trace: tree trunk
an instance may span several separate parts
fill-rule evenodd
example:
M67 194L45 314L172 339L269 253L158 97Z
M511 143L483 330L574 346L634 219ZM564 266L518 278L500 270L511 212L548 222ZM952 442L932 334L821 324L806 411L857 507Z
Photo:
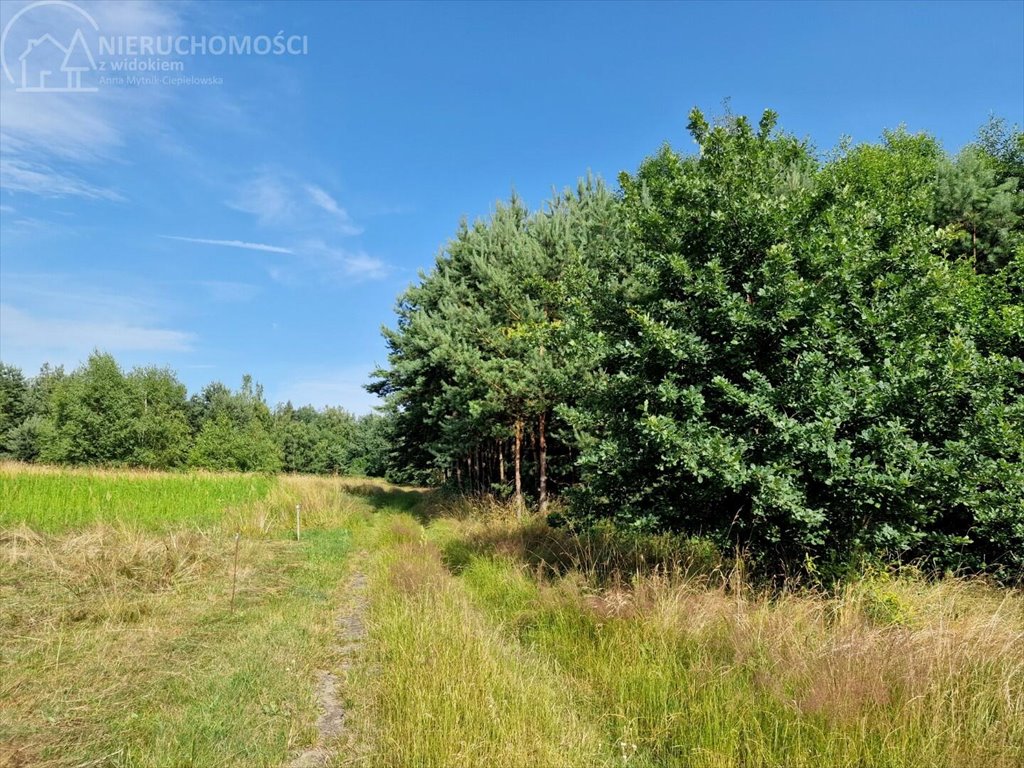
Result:
M521 517L523 508L522 483L521 467L522 461L522 446L523 424L521 419L517 419L515 424L514 439L514 471L515 499L516 510L517 516Z
M498 458L499 480L500 484L504 485L506 481L505 459L503 442L498 439L496 447Z
M538 492L539 510L542 515L546 513L547 505L547 475L546 468L547 454L546 431L546 412L543 410L539 416L538 427L538 472L539 476L538 487Z

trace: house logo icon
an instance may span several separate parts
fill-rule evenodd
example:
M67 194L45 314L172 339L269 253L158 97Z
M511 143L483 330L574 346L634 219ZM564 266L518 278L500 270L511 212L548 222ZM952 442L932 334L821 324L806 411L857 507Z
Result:
M83 19L96 32L99 28L94 19L80 7L66 0L41 0L27 6L14 15L6 25L0 38L0 62L4 74L8 81L16 85L16 92L33 93L82 93L95 92L99 89L90 85L87 77L83 82L83 73L96 72L97 66L83 32ZM17 42L8 39L17 22L27 13L48 6L55 6L68 10L77 15L74 20L77 25L65 44L57 36L49 32ZM20 48L15 69L17 77L8 65L7 49L10 44L11 49Z

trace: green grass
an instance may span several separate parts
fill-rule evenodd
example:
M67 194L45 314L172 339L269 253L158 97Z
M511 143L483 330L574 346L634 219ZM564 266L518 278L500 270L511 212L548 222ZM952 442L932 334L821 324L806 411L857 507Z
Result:
M315 671L335 665L335 618L355 539L366 526L373 507L360 497L343 494L343 482L308 478L200 477L66 473L33 474L49 482L18 482L19 499L31 501L12 515L19 525L0 528L0 766L278 766L316 739ZM234 540L214 508L228 497L237 503L248 495L257 500L236 510L232 523L258 518L241 528L266 534L241 538L233 609ZM302 541L289 540L291 516L274 517L275 504L291 510L297 502L308 511ZM89 504L99 487L112 495L100 514L75 512L72 497ZM61 517L30 514L25 509L42 510L53 496L67 500ZM200 501L173 497L187 488L199 489ZM62 479L74 490L60 489Z
M330 624L336 590L350 549L350 537L345 531L311 532L299 553L280 552L266 564L268 572L288 574L259 585L269 592L248 595L233 616L216 610L195 616L195 631L174 638L159 651L164 658L186 661L189 672L165 670L155 682L155 692L110 730L100 751L124 750L117 764L126 766L189 765L279 765L299 741L312 742L315 735L308 726L316 719L311 694L315 669L329 666Z
M25 469L16 465L0 465L0 527L26 524L39 531L58 532L94 523L125 524L138 529L155 531L184 526L203 528L219 522L226 512L246 507L267 496L277 482L276 478L258 475L168 474L138 472L58 472L41 469Z
M969 765L1015 768L1024 764L1024 594L952 579L929 583L913 575L868 574L835 594L802 589L773 595L750 588L736 574L704 572L710 561L697 550L697 567L660 568L615 574L587 562L587 542L568 542L565 532L547 531L538 521L510 522L507 514L468 514L463 507L453 519L442 508L425 528L405 519L400 543L384 541L374 604L373 657L385 681L364 705L384 738L376 742L377 765L504 765L531 764L640 766L644 768L812 768L958 768ZM630 562L636 543L629 542L619 561Z
M730 768L947 768L1024 766L1024 594L975 582L874 572L832 593L804 589L773 593L756 590L698 542L663 537L648 540L604 530L578 536L483 507L365 480L52 470L5 465L0 470L0 766L155 768L159 766L280 766L317 739L316 671L334 670L348 709L344 741L331 766ZM339 607L354 601L364 610L367 636L345 664L336 648ZM365 605L344 587L354 569L367 576ZM294 504L303 505L303 538L294 541ZM234 584L234 533L242 533Z
M598 731L577 712L579 701L565 689L558 669L544 657L534 653L495 626L473 606L461 584L443 569L437 551L421 541L419 526L407 515L389 522L376 544L377 555L371 574L372 600L369 644L361 704L363 739L370 747L365 765L435 767L569 768L607 765L611 756Z

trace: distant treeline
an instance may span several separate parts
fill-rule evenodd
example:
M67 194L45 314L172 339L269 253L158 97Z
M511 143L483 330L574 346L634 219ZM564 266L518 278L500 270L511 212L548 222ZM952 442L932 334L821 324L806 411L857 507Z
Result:
M0 457L69 465L107 465L168 469L188 467L218 470L383 475L390 441L388 419L377 415L357 417L340 408L315 409L284 404L270 410L259 387L247 374L236 392L216 381L189 398L186 388L168 368L143 367L124 372L112 356L97 352L72 373L45 365L34 378L27 378L19 368L0 363Z
M951 156L931 136L894 130L876 144L844 144L822 157L805 141L780 131L770 111L757 122L729 114L710 122L695 109L688 128L699 150L682 155L666 145L612 191L591 178L532 212L515 196L486 219L461 225L430 271L398 299L396 328L386 331L390 359L370 389L387 397L394 416L394 456L409 478L504 494L545 509L553 492L565 499L558 512L581 521L611 520L632 530L675 530L712 538L727 552L739 548L771 573L839 571L863 556L887 555L944 568L983 570L1016 582L1024 569L1024 133L993 118L970 146Z

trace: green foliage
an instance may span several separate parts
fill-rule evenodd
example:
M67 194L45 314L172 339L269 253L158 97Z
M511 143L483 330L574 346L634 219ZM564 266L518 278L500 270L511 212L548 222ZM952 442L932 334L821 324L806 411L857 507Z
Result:
M386 477L391 467L390 455L393 435L392 420L385 415L371 414L356 420L356 429L349 443L349 462L346 469L349 474L362 475L373 477Z
M111 356L97 353L72 374L46 368L31 381L11 366L0 366L0 453L22 459L68 463L379 475L405 483L439 482L545 508L550 493L566 495L562 520L608 521L632 531L673 531L714 541L722 550L743 549L765 573L837 578L862 557L914 559L936 570L975 570L1017 583L1024 569L1024 133L992 118L973 143L952 157L930 136L899 129L873 144L843 144L827 156L778 129L770 110L756 123L731 113L710 121L695 109L688 125L699 151L682 155L666 145L621 180L617 194L589 177L532 213L516 195L483 220L462 223L434 264L398 301L396 327L383 330L390 354L369 389L387 398L381 413L359 419L342 410L269 405L249 375L236 391L216 381L189 398L171 371L149 368L123 372Z
M20 370L14 367L0 364L0 379L4 393L1 397L6 404L4 408L4 426L0 431L0 455L23 461L33 461L38 459L43 445L53 440L53 423L48 417L53 391L64 378L63 369L45 365L34 379L26 379Z
M45 365L37 377L28 380L16 367L0 364L0 455L20 460L70 464L124 465L163 469L186 467L259 472L285 471L324 474L385 474L389 465L390 417L373 415L357 419L343 409L281 406L272 414L265 401L261 387L246 375L237 391L215 381L187 400L185 387L170 370L150 367L124 373L112 356L96 352L78 369L69 375Z
M742 119L704 131L697 115L694 132L702 151L693 159L666 150L623 181L623 205L645 262L636 293L625 302L630 319L611 336L602 376L577 423L592 437L582 453L584 509L641 527L671 526L716 535L724 545L748 547L767 568L799 568L808 557L840 563L861 551L934 559L941 567L989 567L1007 576L1022 570L1022 366L1014 302L1004 280L973 273L973 263L949 258L949 234L929 224L940 152L933 140L900 132L887 135L883 145L849 149L819 169L809 148L784 135L755 131Z
M30 393L29 384L20 370L12 366L0 363L0 453L5 450L9 434L20 425L30 414Z
M3 446L5 455L18 461L29 462L37 460L40 456L41 446L53 440L52 423L42 416L32 415L8 431Z
M230 470L248 472L273 472L281 468L281 462L278 446L259 422L253 422L241 427L235 424L225 415L220 415L205 423L197 436L188 456L189 466L223 471Z
M1017 180L1017 189L1024 189L1024 133L1018 125L1008 126L1004 118L993 116L979 131L979 136L974 146L984 154L995 169L998 181L1002 182L1012 178Z
M1005 266L1015 250L1021 246L1021 217L1024 213L1024 193L1018 191L1018 179L1013 177L1000 180L997 166L983 150L971 147L966 149L954 160L945 160L939 165L935 196L934 221L947 229L949 252L955 257L967 258L981 270L989 272L1000 266Z
M930 136L894 130L878 144L842 146L823 162L808 144L777 130L775 113L766 112L757 125L733 114L711 122L695 109L688 126L700 152L682 156L667 146L621 180L618 198L590 181L530 215L516 198L471 227L464 223L430 272L399 299L397 328L384 332L392 354L372 388L392 401L398 454L409 465L473 489L506 488L510 438L525 424L524 474L544 474L539 445L547 422L559 487L572 487L570 517L610 520L637 530L673 529L714 538L722 548L745 548L765 571L781 573L814 567L827 576L862 554L924 559L936 568L977 568L1013 582L1024 573L1024 312L1021 305L1023 240L1019 131L991 122L977 143L951 159Z
M56 384L48 405L52 428L40 451L40 459L46 462L84 464L104 463L109 464L130 463L135 447L134 417L141 405L131 385L112 356L96 352L92 354L84 365Z
M342 409L328 408L320 412L308 406L295 409L289 402L274 411L274 429L276 438L282 449L284 471L325 474L345 474L383 476L387 470L387 456L389 448L389 436L385 424L389 421L382 416L372 415L357 418Z
M614 198L600 182L589 179L554 199L545 211L530 215L517 197L497 207L491 217L470 226L464 222L429 274L399 298L397 329L383 331L390 349L388 369L379 370L370 390L389 397L395 416L394 458L423 480L441 476L465 488L505 491L514 485L515 466L521 463L522 485L534 485L542 505L548 481L567 482L571 467L566 455L568 426L561 417L561 408L572 400L591 358L576 344L574 325L598 270L596 262L619 242L617 209ZM548 467L548 455L555 459L555 466Z
M180 466L187 456L191 436L188 418L185 386L178 381L173 372L165 369L145 368L133 371L128 377L128 381L135 393L135 397L141 399L141 411L136 411L133 428L135 437L133 453L130 460L133 465L165 469Z
M186 415L185 388L170 371L152 368L137 369L125 375L111 355L93 353L86 364L67 376L45 370L25 391L25 406L20 424L8 430L5 445L12 456L19 459L78 464L118 464L166 468L180 465L186 456L190 435Z

